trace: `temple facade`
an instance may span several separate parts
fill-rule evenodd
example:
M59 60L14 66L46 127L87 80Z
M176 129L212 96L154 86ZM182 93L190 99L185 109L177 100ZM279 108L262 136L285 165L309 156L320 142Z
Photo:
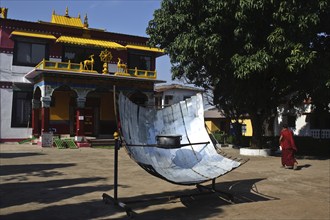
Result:
M117 128L117 117L115 105L116 95L122 92L134 102L143 105L154 105L154 85L163 81L157 80L156 65L156 58L163 55L163 51L157 48L150 48L146 44L149 38L118 33L114 33L89 27L87 15L83 18L70 16L67 9L63 16L53 12L50 22L39 21L34 22L11 19L7 17L7 9L0 9L6 12L1 14L0 21L0 105L1 112L0 142L17 141L26 139L32 136L38 137L47 132L51 132L55 135L65 134L75 138L78 143L87 136L96 137L104 137L111 136Z

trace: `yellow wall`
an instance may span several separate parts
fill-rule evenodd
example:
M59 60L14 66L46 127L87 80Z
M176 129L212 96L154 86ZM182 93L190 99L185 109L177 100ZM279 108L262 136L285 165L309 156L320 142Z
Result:
M50 108L50 120L69 120L69 114L70 96L70 92L56 91L53 94L55 101L55 106L51 107ZM112 93L105 93L100 95L100 119L103 120L114 120L113 97Z
M209 131L212 132L218 131L220 129L210 120L205 120L205 123Z
M69 120L69 112L70 96L70 92L56 91L53 94L53 95L55 99L55 105L54 107L50 107L50 120Z
M251 120L249 119L241 119L240 118L239 123L247 125L246 126L246 133L241 135L248 136L252 136L253 131L252 128ZM211 120L205 120L205 123L208 128L211 132L219 131L220 130L218 126ZM236 120L231 120L231 123L234 123L235 121Z
M252 128L251 120L249 119L239 119L239 121L238 122L242 124L245 124L246 126L246 130L245 134L242 133L243 136L252 136L253 131ZM231 123L233 123L236 121L232 120Z

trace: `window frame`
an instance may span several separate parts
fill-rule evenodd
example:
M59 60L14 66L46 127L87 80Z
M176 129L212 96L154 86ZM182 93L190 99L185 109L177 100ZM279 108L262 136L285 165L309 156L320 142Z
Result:
M32 110L32 100L33 94L32 92L24 91L19 91L13 90L12 105L11 123L11 127L14 128L25 128L29 126L27 125L31 125L32 119L31 120ZM22 107L19 114L22 116L18 116L18 113L17 108L18 110L20 104L17 102L22 101L23 103ZM19 97L20 94L25 94L25 97ZM24 119L20 120L19 119L23 118ZM24 116L21 115L25 114L24 115Z
M49 44L47 41L40 39L36 40L36 39L25 38L17 37L14 40L14 48L13 65L22 66L35 66L42 61L42 59L44 59L48 60L49 58ZM31 48L34 45L43 45L44 47L44 53L43 58L39 61L38 61L35 63L31 61L32 62L23 62L18 59L19 54L18 48L20 43L25 44L29 44L30 48L29 54L31 56L33 52L33 51Z
M173 95L165 95L164 98L164 105L167 106L172 105L174 102L173 103L174 97Z
M62 62L68 62L77 63L84 62L84 60L90 60L90 55L94 54L94 58L93 70L98 72L101 73L103 69L103 63L100 58L99 55L104 49L105 48L88 47L82 46L77 46L64 44L63 46L62 55ZM65 55L69 53L73 53L74 57L73 59L70 59Z
M133 68L137 67L137 69L142 70L154 71L153 62L154 57L151 55L150 54L136 53L129 52L128 55L128 68L131 69L135 69ZM135 60L145 57L149 59L149 66L147 63L145 68L141 67L141 65L137 66L131 63L133 63L133 58L135 58Z

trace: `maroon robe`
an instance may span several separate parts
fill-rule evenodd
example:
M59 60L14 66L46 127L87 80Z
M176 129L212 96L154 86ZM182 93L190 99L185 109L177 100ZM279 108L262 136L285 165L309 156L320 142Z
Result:
M290 130L286 128L281 131L281 140L280 144L282 148L282 158L281 158L283 167L284 166L293 166L296 161L295 157L294 155L297 150L293 137L293 132Z

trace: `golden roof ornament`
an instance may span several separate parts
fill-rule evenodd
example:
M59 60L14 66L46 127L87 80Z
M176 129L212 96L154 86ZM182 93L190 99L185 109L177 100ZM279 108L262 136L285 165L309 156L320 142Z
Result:
M108 74L108 61L109 63L112 59L112 55L111 52L106 49L103 52L102 50L99 56L101 61L104 62L103 67L103 71L102 69L103 74Z
M88 21L87 12L84 18L84 27L87 28L88 28L89 24L88 26Z
M4 19L7 19L8 8L1 7L0 10L0 17Z
M68 13L68 7L66 7L65 16L69 17L67 16L69 16Z

